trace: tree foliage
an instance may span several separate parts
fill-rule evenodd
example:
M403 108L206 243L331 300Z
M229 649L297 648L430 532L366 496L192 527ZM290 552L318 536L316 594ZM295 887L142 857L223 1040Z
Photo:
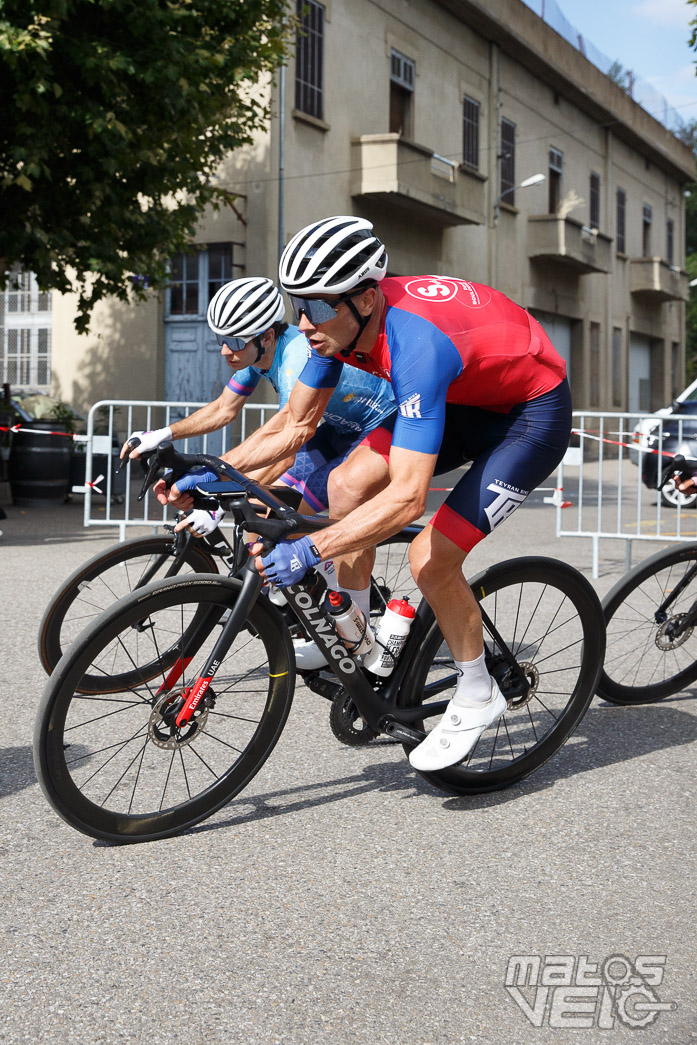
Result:
M43 289L80 290L78 329L86 329L92 305L109 293L123 300L144 294L143 284L129 275L146 273L151 288L165 285L167 258L190 243L198 217L205 205L222 206L226 194L214 182L215 171L226 154L248 141L269 115L256 84L283 61L287 43L286 0L0 0L0 211L0 288L12 265L33 271Z
M691 280L697 278L697 179L686 186L685 213L685 248L686 256L685 267ZM689 382L697 376L697 297L696 288L690 288L690 295L686 309L686 368ZM692 150L697 165L697 119L682 122L674 131L677 137Z

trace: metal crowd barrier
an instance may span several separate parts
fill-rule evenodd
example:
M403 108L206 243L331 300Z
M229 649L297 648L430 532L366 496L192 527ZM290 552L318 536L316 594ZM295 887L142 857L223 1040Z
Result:
M697 416L659 416L636 413L577 412L573 413L573 433L569 449L558 469L554 502L557 508L556 532L559 537L586 537L592 541L592 576L599 577L599 540L621 540L625 542L625 563L627 571L631 566L632 548L635 542L673 542L697 539L697 507L666 504L656 489L656 475L660 475L664 464L677 452L697 459Z
M147 431L166 426L208 404L199 402L186 402L102 400L92 405L87 420L85 476L85 487L74 487L73 492L84 493L84 526L118 526L119 540L124 541L128 527L151 527L158 530L165 522L172 522L174 513L171 508L161 506L149 490L141 503L136 499L142 486L143 472L137 463L129 463L123 472L118 471L120 446L133 430ZM222 454L240 442L278 409L278 404L250 403L245 405L233 423L208 435L177 441L177 447L184 452ZM231 526L222 521L222 528Z

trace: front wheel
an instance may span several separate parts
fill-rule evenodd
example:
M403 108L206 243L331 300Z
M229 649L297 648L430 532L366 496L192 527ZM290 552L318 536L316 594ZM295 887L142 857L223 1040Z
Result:
M212 814L243 789L263 765L277 741L290 710L294 685L294 660L289 633L275 607L259 598L221 663L192 721L180 731L172 724L176 705L202 671L242 586L236 579L194 577L164 581L132 594L97 618L93 627L76 642L47 683L36 723L34 742L35 767L42 790L53 808L72 826L94 838L121 843L153 840L180 833ZM112 678L124 675L120 664L132 664L143 655L143 642L149 643L148 663L155 663L165 648L169 655L156 676L146 675L115 692ZM84 679L103 672L107 668L105 691L84 693ZM169 652L176 648L180 659L171 671Z
M508 711L484 732L465 760L454 767L422 775L436 787L451 794L470 794L508 788L544 764L569 738L591 702L603 662L604 636L601 605L591 584L573 567L554 559L531 557L502 562L485 570L470 581L473 592L490 620L490 629L485 622L484 636L488 667L508 701ZM427 706L432 701L452 698L458 676L450 651L434 623L414 658L412 686L405 692L404 706ZM501 646L511 651L525 678L525 685L510 669ZM439 719L425 715L426 729Z
M175 561L172 536L153 535L132 539L115 545L91 558L64 581L52 597L44 613L39 630L39 656L45 671L50 675L69 646L77 637L101 612L124 596L148 583L176 574L218 572L216 563L201 541L189 540L180 558Z
M675 545L652 556L637 565L618 582L602 602L607 631L607 649L604 667L598 686L598 695L610 703L631 705L651 703L665 698L684 689L697 679L697 634L690 618L697 596L697 544Z

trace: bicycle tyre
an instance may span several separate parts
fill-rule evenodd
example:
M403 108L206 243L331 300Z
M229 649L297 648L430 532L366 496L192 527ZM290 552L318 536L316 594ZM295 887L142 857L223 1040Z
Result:
M686 545L674 545L651 556L632 569L612 588L602 602L607 631L607 648L605 662L597 690L598 696L611 703L623 705L638 705L656 702L682 690L697 680L697 635L690 629L676 640L665 633L679 615L686 612L697 599L697 585L691 582L667 610L668 620L657 622L654 615L666 597L691 567L697 563L697 542Z
M469 581L477 599L485 607L492 622L525 671L532 684L528 697L515 703L512 691L506 688L505 665L496 648L496 641L485 631L485 644L498 665L493 671L510 703L506 714L484 732L464 762L437 772L420 774L439 790L462 796L507 788L541 767L570 737L592 700L601 669L604 650L604 632L600 602L590 583L574 568L553 558L523 557L491 566ZM415 655L410 688L403 693L404 706L413 707L426 702L431 685L440 699L453 695L457 674L451 655L435 622ZM413 748L403 745L407 753Z
M269 756L282 731L292 703L296 670L289 632L277 610L265 600L256 601L205 695L215 697L213 708L204 707L182 738L165 727L161 712L200 672L218 635L217 625L238 596L242 584L238 579L197 575L185 580L176 578L146 586L104 612L70 649L46 684L33 735L35 768L43 793L56 812L74 828L96 839L117 843L149 841L181 833L213 814L247 786ZM128 642L134 620L149 619L154 643L157 627L169 631L178 619L183 622L204 606L215 621L195 650L180 648L193 658L178 690L161 695L148 680L119 694L84 695L80 685L81 678L106 651ZM180 801L171 801L175 791L182 796Z
M71 574L61 585L51 599L43 615L39 629L38 643L39 657L44 670L50 675L71 643L89 623L105 609L133 590L153 561L163 557L162 570L166 571L172 563L172 537L164 534L135 538L115 545L95 555ZM200 543L191 541L185 550L179 572L184 567L195 573L218 573L216 561ZM83 597L85 586L89 586L90 597Z

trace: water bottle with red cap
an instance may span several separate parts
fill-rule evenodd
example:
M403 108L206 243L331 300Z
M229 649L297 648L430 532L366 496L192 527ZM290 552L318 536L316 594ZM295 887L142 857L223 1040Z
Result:
M416 613L415 609L409 602L408 598L390 600L376 630L374 648L364 659L364 666L374 674L384 677L390 675L404 646Z
M375 640L372 630L363 613L352 598L346 592L330 590L326 595L323 606L325 613L332 619L337 633L347 644L350 651L356 655L367 655L375 649Z

